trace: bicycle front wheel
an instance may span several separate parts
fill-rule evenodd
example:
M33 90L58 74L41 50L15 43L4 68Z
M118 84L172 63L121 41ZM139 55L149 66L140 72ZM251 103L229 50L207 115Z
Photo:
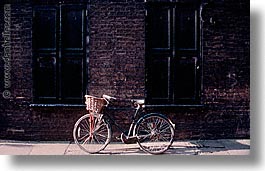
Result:
M105 121L102 117L102 114L98 114L90 115L92 114L87 114L83 116L76 122L76 123L74 127L73 134L74 140L77 145L84 151L88 153L97 153L104 149L109 143L111 138L111 129L109 123Z
M170 120L165 117L164 115L158 114L148 114L139 119L134 129L134 135L136 135L138 142L138 143L142 150L149 153L154 154L159 154L163 153L172 145L174 137L174 127Z

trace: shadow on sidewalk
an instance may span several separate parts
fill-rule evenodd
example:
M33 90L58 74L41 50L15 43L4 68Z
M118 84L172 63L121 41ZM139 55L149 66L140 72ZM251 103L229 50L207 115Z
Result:
M250 141L246 140L238 140L233 139L229 140L201 140L193 142L191 143L194 144L196 147L196 151L195 155L197 155L211 153L214 155L249 155L250 153Z
M170 148L163 154L161 154L162 156L169 155L249 155L250 147L250 140L201 140L199 141L192 141L174 142ZM94 155L130 155L151 155L143 151L140 148L137 144L125 145L127 144L110 144L103 150L99 153ZM67 150L65 155L90 155L90 154L83 152L75 144L71 144Z

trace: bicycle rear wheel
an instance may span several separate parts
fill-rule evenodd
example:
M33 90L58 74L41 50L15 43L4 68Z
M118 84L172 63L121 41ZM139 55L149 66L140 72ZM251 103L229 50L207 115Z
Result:
M151 154L159 154L163 153L172 145L174 137L174 127L170 120L165 117L164 115L158 114L148 114L139 119L134 129L134 135L136 135L138 142L138 143L142 150Z
M74 140L77 145L84 151L88 153L97 153L104 149L109 143L111 139L111 129L109 123L105 121L102 117L102 114L98 114L90 115L92 114L87 114L83 116L76 122L76 123L74 127L73 134Z

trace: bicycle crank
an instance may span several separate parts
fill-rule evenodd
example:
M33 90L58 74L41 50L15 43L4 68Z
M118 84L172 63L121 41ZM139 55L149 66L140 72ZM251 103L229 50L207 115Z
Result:
M122 133L121 136L121 141L126 144L132 144L137 143L137 137L135 136L127 136L123 134L125 133Z

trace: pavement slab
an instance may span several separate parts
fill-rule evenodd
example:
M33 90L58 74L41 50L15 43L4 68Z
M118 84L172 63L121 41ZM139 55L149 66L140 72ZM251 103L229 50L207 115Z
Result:
M151 155L141 150L138 144L127 144L112 142L103 150L97 154L89 154L81 150L77 145L72 142L57 142L59 141L51 142L26 142L18 141L0 140L0 155ZM241 140L227 139L224 140L195 140L177 141L173 142L172 146L166 151L164 155L250 155L250 140L246 139Z
M18 143L20 144L1 144L0 149L0 154L3 155L29 155L33 147L32 145L28 144L22 144Z
M218 142L219 142L225 146L229 149L239 150L240 149L250 149L250 140L235 140L229 139L231 140L218 140Z
M70 143L63 143L57 144L59 143L50 144L46 144L40 143L42 144L34 144L32 149L29 155L64 155L67 148L68 148L69 144Z
M247 149L243 150L228 150L228 152L229 154L227 155L250 155L250 150L245 150Z
M224 144L223 144L217 140L199 140L201 141L196 141L196 143L198 146L198 148L225 148Z

